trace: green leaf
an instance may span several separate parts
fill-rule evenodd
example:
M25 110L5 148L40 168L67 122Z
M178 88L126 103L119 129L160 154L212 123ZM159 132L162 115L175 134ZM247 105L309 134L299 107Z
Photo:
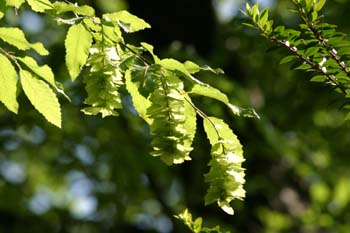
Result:
M223 120L213 117L204 118L204 129L212 147L211 152L212 158L209 163L210 168L209 172L205 175L205 181L209 184L209 188L205 198L205 205L215 202L228 214L233 214L233 210L229 203L233 200L236 199L242 200L245 196L245 192L243 185L245 182L244 175L244 170L241 165L244 160L243 155L242 147L236 136L229 127Z
M315 5L315 11L320 11L323 7L326 1L327 0L318 0L316 4Z
M326 81L326 77L322 75L317 75L313 77L309 80L312 82L322 82Z
M26 0L28 4L29 4L33 11L40 12L45 12L43 11L51 9L53 8L53 4L48 0Z
M0 39L16 47L21 50L27 50L31 48L33 49L41 55L48 55L49 53L44 47L42 43L38 42L32 44L27 41L23 32L23 31L18 28L7 28L1 27L0 30Z
M141 42L141 46L152 55L153 58L155 63L157 63L161 60L158 58L159 57L155 55L153 49L154 51L154 47L151 45L147 43L143 42Z
M255 118L256 118L260 119L259 115L256 113L254 109L250 108L244 109L246 108L241 108L237 106L230 103L228 98L226 94L223 93L219 90L207 84L195 84L192 88L189 94L194 94L203 96L215 99L223 103L231 110L233 114L240 116Z
M21 57L17 57L18 60L24 64L34 73L38 76L45 80L47 82L53 87L56 89L58 89L54 79L54 75L51 69L48 65L39 66L35 60L31 57L26 56L22 58Z
M209 85L201 85L195 84L192 89L191 88L190 94L195 94L204 96L212 98L217 100L225 104L229 104L229 100L226 94L223 93L219 90Z
M184 128L187 132L187 136L184 141L184 145L186 148L190 148L191 149L187 152L189 153L191 152L193 148L191 147L195 136L196 130L196 112L193 106L193 104L190 98L187 94L184 94L185 101L184 102L185 113L184 114L186 118L186 120L184 123Z
M38 42L36 43L31 44L31 48L33 49L39 54L43 56L49 55L49 51L47 50L46 49L42 43Z
M6 11L8 7L6 5L5 1L0 1L0 21L2 19L5 14Z
M11 63L4 55L0 54L0 71L1 69L0 76L0 101L11 111L15 113L19 112L18 111L18 104L16 99L17 85L18 80L16 71L12 64Z
M318 52L320 48L318 47L312 47L308 48L305 52L305 56L309 57L314 55Z
M85 88L89 96L84 100L84 103L91 106L83 108L82 110L85 114L90 115L96 115L101 113L103 118L107 116L118 116L119 114L116 110L122 108L121 98L119 92L119 87L123 84L122 75L118 70L113 67L108 67L108 69L103 70L94 72L90 72L90 74L84 77Z
M184 64L185 67L189 73L194 74L200 71L201 70L199 66L195 63L191 61L186 61Z
M166 69L174 71L178 71L179 72L183 75L186 76L190 76L190 74L186 68L186 66L180 62L174 59L169 58L171 59L166 58L161 60L157 63Z
M58 127L61 128L61 113L60 106L58 100L56 96L50 87L44 81L40 80L35 77L28 71L24 70L20 70L21 83L25 94L33 105L49 122Z
M123 10L118 12L104 14L103 17L104 19L110 22L117 22L118 24L125 32L130 33L142 30L146 28L150 28L151 26L142 19L141 19L136 16L131 14L127 11Z
M292 61L296 59L297 59L297 57L293 55L289 55L291 56L287 56L282 59L281 58L280 64L284 64Z
M260 25L264 27L268 19L268 8L265 8L261 11L259 21Z
M201 66L200 69L205 71L209 71L215 74L224 74L224 71L222 69L218 68L213 68L207 65L203 65L205 66Z
M109 22L103 22L102 27L103 36L103 40L104 46L115 46L116 42L117 43L123 42L122 34L118 25L115 24L115 25Z
M56 11L56 14L62 14L68 12L73 12L80 15L89 16L94 16L95 14L95 12L93 8L89 6L85 5L81 6L75 5L77 4L56 1L56 2L53 3L53 5Z
M307 63L304 63L300 65L293 69L298 70L308 70L313 67L311 65Z
M92 42L92 36L85 28L82 24L78 24L70 27L67 34L65 41L66 55L66 63L71 79L74 80L78 76L86 62L88 57L89 52Z
M159 156L163 162L169 165L182 163L187 160L191 160L189 153L192 149L189 142L192 136L192 133L187 131L189 129L186 124L186 121L190 119L192 113L187 110L189 110L185 105L185 100L182 94L184 92L183 88L183 84L180 79L169 72L165 74L165 70L162 75L157 80L156 87L150 95L151 106L147 110L147 114L153 121L150 127L151 133L153 137L152 143L153 151L150 153L154 156Z
M6 0L6 4L7 6L11 6L17 8L18 8L26 1L24 0Z
M147 109L151 106L151 102L146 98L139 93L138 87L131 79L131 72L132 71L128 70L125 73L125 82L127 91L128 91L132 98L133 102L133 104L140 117L143 119L150 125L152 124L152 119L150 119L147 115Z

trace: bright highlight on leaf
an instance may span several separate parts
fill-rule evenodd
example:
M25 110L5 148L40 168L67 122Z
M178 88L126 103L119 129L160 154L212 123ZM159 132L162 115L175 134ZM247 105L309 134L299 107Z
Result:
M183 91L183 84L179 78L171 74L165 74L161 71L159 75L154 92L150 96L151 105L147 110L147 116L153 120L150 126L151 133L154 137L152 143L153 151L151 152L153 156L159 156L167 165L183 163L186 160L191 160L189 154L192 148L187 140L189 139L191 133L186 130L185 125L187 118L187 114L191 114L191 112L186 112L184 95L183 97L180 92Z
M53 8L53 4L48 0L26 0L27 2L31 7L33 11L40 12L45 12L43 11L51 9Z
M80 15L89 16L94 16L95 14L95 12L93 8L87 5L79 6L77 4L62 2L64 1L56 1L53 3L54 9L55 7L56 14L60 15L61 14L68 12L73 12Z
M26 1L24 0L6 0L6 5L8 6L12 6L18 8Z
M35 77L28 71L24 70L20 70L20 74L22 87L26 95L35 108L51 123L60 128L61 128L61 112L59 103L57 98L55 94L49 86L44 81L40 80Z
M17 77L16 71L12 64L11 63L4 55L0 54L0 101L11 111L15 113L17 113L18 109L18 104L16 99L17 85L18 78Z
M107 19L112 22L117 22L120 27L126 32L128 33L132 33L138 31L148 28L152 27L142 19L138 18L137 16L133 15L128 12L124 10L118 12L106 14L104 16L105 19Z
M87 60L89 52L92 42L92 36L85 28L82 24L78 24L70 27L67 33L65 42L66 54L66 63L70 76L72 80L76 79L80 73Z
M19 58L21 57L16 58L31 70L31 71L41 78L47 82L53 87L56 89L58 88L56 84L54 79L54 75L51 69L48 65L39 66L35 60L31 57L25 56L27 57Z
M24 33L20 29L16 28L7 28L1 27L0 30L0 39L16 47L21 50L28 50L32 48L33 49L41 55L48 55L48 51L44 48L43 44L38 42L33 44L29 43L26 39Z
M245 176L244 170L241 165L244 160L242 147L236 136L228 126L227 124L220 119L213 117L204 118L204 129L212 146L211 153L212 157L209 163L210 168L209 172L205 175L205 180L209 185L209 189L205 199L205 203L208 204L215 202L228 214L233 214L233 209L230 205L230 202L236 199L242 200L245 196L245 192L243 185L245 182L244 176Z

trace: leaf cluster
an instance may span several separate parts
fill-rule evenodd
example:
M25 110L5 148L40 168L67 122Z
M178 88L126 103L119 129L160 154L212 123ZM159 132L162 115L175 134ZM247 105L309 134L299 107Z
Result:
M350 44L346 34L336 31L336 25L329 24L324 21L324 17L319 13L327 1L321 0L316 1L310 0L291 0L294 6L293 11L301 18L302 22L299 26L299 29L290 29L283 26L273 26L273 21L268 18L268 7L259 12L258 2L254 6L247 5L244 14L252 21L244 25L258 29L263 36L288 51L290 55L283 58L280 62L282 64L292 62L291 68L297 70L303 70L312 74L310 81L315 82L320 82L330 86L337 92L344 96L344 98L350 98L350 74L349 70Z
M54 18L59 25L67 25L68 29L64 43L66 51L65 62L70 77L72 81L82 76L87 94L82 112L89 115L116 116L123 107L123 96L131 97L136 112L149 126L152 137L152 155L158 157L168 165L182 163L187 160L191 160L190 154L196 131L197 116L203 118L205 131L212 146L209 172L204 177L210 188L205 198L206 205L215 202L227 213L234 214L230 205L231 201L244 198L245 192L243 188L244 178L242 147L236 136L224 121L214 117L209 117L193 103L192 98L199 95L215 99L225 104L237 116L258 117L253 109L244 109L231 104L227 96L217 89L195 78L194 74L203 71L221 74L221 70L199 65L191 61L181 62L170 58L160 59L153 51L153 46L146 43L135 46L127 43L124 38L124 33L132 33L151 27L148 23L126 11L107 13L98 18L95 14L94 9L86 5L81 6L64 1L51 2L47 0L6 0L6 4L0 8L1 18L5 12L4 8L12 7L19 8L26 2L33 11L44 13ZM20 81L22 89L35 108L52 124L61 127L61 110L56 93L65 93L56 84L52 70L46 65L38 65L36 60L29 56L20 57L0 47L0 67L2 71L0 75L0 100L10 111L17 113L19 105L17 101L17 82ZM0 38L10 46L22 51L33 50L43 56L48 55L49 51L45 49L42 43L29 43L20 29L0 27Z

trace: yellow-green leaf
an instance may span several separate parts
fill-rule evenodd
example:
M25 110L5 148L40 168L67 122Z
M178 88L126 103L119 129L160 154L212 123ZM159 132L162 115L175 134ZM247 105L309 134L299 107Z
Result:
M186 76L190 76L190 74L186 68L185 65L178 61L174 59L168 58L160 60L157 64L158 64L165 68L169 70L175 71L179 71L180 72L184 75Z
M224 104L228 104L229 102L229 100L226 94L223 93L219 90L209 85L201 85L195 84L197 85L194 85L190 92L191 94L195 94L204 96L216 99L217 100L224 103Z
M66 12L73 12L77 14L88 16L94 16L95 14L95 12L93 8L89 6L86 5L80 6L70 3L60 2L57 1L53 3L53 5L55 9L57 14L62 14Z
M23 31L18 28L9 28L1 27L0 30L0 39L16 47L21 50L28 50L31 48L33 49L41 55L48 55L48 51L44 48L43 44L39 42L31 44L31 43L27 41L23 32Z
M37 78L30 72L25 70L20 70L21 83L25 94L33 105L49 122L58 127L61 128L61 114L60 105L56 96L52 89L43 81Z
M71 79L74 80L78 76L86 62L88 57L89 52L92 42L92 36L85 28L82 24L78 24L70 27L67 34L65 42L66 54L66 63Z
M34 73L43 79L51 85L56 89L58 88L56 84L54 79L54 75L51 69L48 65L39 66L35 60L31 57L25 56L27 57L19 58L21 57L17 57L18 60L24 64Z
M128 91L132 98L134 107L142 119L144 119L150 126L152 123L152 119L150 119L147 115L147 107L148 109L151 105L151 102L139 93L137 85L133 82L131 80L131 71L129 70L128 69L125 73L125 82L127 91Z
M0 76L0 101L11 111L15 113L17 113L18 109L18 104L16 99L17 85L18 80L15 68L13 66L11 63L4 55L0 54L0 71L1 69Z
M53 7L52 3L48 0L27 0L28 5L29 4L33 11L40 12L44 12L46 10L52 9Z
M103 15L103 18L107 21L113 22L117 22L119 25L125 32L130 33L145 29L145 28L149 28L151 27L148 23L134 15L131 14L127 11L123 10L118 12L112 13L108 13Z
M15 7L18 8L26 1L24 0L6 0L6 5L9 6Z

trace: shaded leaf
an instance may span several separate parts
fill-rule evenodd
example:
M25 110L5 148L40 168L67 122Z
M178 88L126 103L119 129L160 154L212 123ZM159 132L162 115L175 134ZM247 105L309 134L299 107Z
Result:
M125 73L125 82L127 91L128 91L132 98L133 102L133 104L140 117L143 119L150 125L152 124L152 120L147 116L147 109L151 106L151 102L146 98L142 95L140 93L136 84L132 82L131 77L131 72L132 71L128 70Z
M291 56L287 56L282 59L281 58L280 64L284 64L292 61L296 59L297 59L297 57L293 55L289 55Z
M0 1L0 21L2 19L5 14L6 11L8 7L6 6L6 2L4 1Z

